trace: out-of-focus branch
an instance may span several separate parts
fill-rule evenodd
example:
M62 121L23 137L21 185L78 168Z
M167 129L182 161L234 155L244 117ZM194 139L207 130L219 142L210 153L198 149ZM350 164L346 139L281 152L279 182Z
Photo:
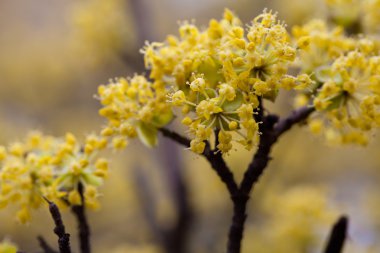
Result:
M133 166L133 174L135 185L137 189L136 193L141 206L142 211L151 231L158 241L161 242L163 241L163 232L156 219L155 215L154 210L156 210L156 206L154 201L155 199L153 195L153 191L150 186L150 182L148 182L148 176L144 174L143 170L138 166Z
M163 140L160 144L161 146L159 156L162 158L164 166L164 179L169 188L173 201L176 213L176 219L172 226L166 229L164 240L164 247L167 253L183 253L187 252L187 240L193 218L193 209L190 203L188 195L188 187L185 180L184 172L184 168L179 150L175 144L169 140Z
M342 252L344 245L345 240L347 236L348 224L348 218L345 216L341 216L338 220L334 225L331 231L324 253L338 253Z
M42 236L38 236L37 239L39 242L40 247L43 249L44 253L57 253L57 251L52 248L46 241Z
M91 253L90 236L90 228L87 219L85 207L84 191L83 186L80 182L78 185L78 191L81 197L81 205L75 205L71 207L72 212L75 216L77 221L78 227L80 247L81 253Z
M144 67L144 62L142 57L140 53L139 54L139 49L143 47L146 40L152 40L152 22L150 19L151 15L149 12L149 8L143 0L128 0L126 3L129 9L128 8L127 12L132 14L133 21L134 25L135 39L135 47L130 48L126 48L120 56L123 63L132 68L133 71L138 73L146 71Z

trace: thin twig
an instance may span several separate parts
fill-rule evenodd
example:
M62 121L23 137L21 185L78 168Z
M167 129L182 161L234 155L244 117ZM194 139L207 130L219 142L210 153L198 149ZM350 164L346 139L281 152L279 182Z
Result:
M325 249L324 253L338 253L342 252L344 245L345 240L347 236L348 222L348 218L345 216L341 216L338 220L334 225L330 234L330 236Z
M40 247L44 250L44 253L57 253L57 251L52 248L42 236L38 236L37 239L39 242Z
M232 196L236 194L238 190L238 186L234 178L234 176L223 158L222 153L216 149L215 150L211 149L209 143L206 143L206 147L202 155L206 158L211 165L212 169L215 171L222 181L226 186L229 192L230 196Z
M208 161L213 169L218 175L226 186L231 196L237 193L238 187L233 175L223 158L221 152L215 149L211 149L209 142L206 142L206 146L204 152L200 155L203 155ZM190 140L183 136L173 131L163 128L159 129L164 136L169 138L178 143L188 148L190 145Z
M183 146L187 147L186 148L190 147L190 140L187 138L171 130L164 128L159 128L159 130L163 135L164 136L171 139L172 140Z
M310 106L305 106L291 112L289 116L283 119L279 120L275 127L275 130L277 137L281 136L284 132L288 131L293 126L305 120L315 109L314 107Z
M83 186L80 182L78 185L78 191L81 197L81 205L75 205L71 207L71 209L75 216L77 220L78 226L80 247L81 253L91 253L90 236L90 228L87 219L85 207L84 191Z
M45 198L45 199L49 205L49 210L53 219L55 224L54 233L58 236L58 240L59 252L62 253L71 253L70 242L70 234L66 233L65 230L65 226L64 226L60 212L56 204L52 202Z

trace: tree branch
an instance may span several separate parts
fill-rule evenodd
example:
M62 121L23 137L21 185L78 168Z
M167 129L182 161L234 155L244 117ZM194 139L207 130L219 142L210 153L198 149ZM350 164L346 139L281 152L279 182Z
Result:
M246 206L250 197L250 193L253 187L258 181L271 159L270 154L273 145L281 135L290 129L294 125L306 119L315 109L311 107L303 107L292 112L288 117L279 120L278 116L270 114L265 117L262 113L262 106L261 104L257 117L263 120L259 126L259 130L261 134L258 148L243 177L243 179L236 194L232 198L234 205L234 212L229 233L229 238L227 248L227 253L239 253L240 251L242 238L243 238L244 226L247 215L246 214Z
M158 129L163 135L163 136L167 137L181 145L186 147L186 148L190 147L190 140L187 138L171 130L164 128L160 128Z
M230 229L227 250L228 253L239 253L241 248L241 242L243 235L246 216L246 206L249 199L250 193L253 187L263 173L270 160L270 153L273 145L283 133L291 129L294 125L299 123L306 119L315 109L310 106L305 106L290 113L290 115L280 120L277 115L270 114L265 116L261 99L260 104L258 109L255 113L255 120L260 123L259 128L261 135L257 151L247 169L239 186L234 179L234 175L228 167L220 152L216 149L211 149L209 142L206 142L205 150L202 154L208 161L226 186L229 192L234 205L234 212ZM190 140L170 130L163 128L158 130L165 136L186 147L190 147ZM215 131L216 143L218 143L217 134Z
M291 129L291 127L307 119L309 115L313 112L314 112L315 108L310 106L305 106L291 112L289 116L283 119L279 120L277 124L276 123L275 128L274 130L277 136L278 137L282 135L285 132Z
M204 151L201 155L205 157L211 165L213 169L218 175L226 186L231 196L237 193L238 187L237 183L236 183L233 175L223 158L221 152L215 149L211 149L209 142L206 142L206 146ZM190 140L184 137L173 131L164 128L160 128L159 131L161 131L164 136L169 138L178 143L188 148L190 145ZM216 139L218 137L216 134Z
M348 218L345 216L341 216L338 220L334 225L330 234L330 236L325 249L324 253L338 253L342 252L347 234L348 224Z
M215 171L227 188L231 197L235 195L236 194L238 190L238 186L234 178L234 176L222 156L222 153L216 149L215 150L211 149L209 143L206 143L206 147L202 155L206 158L211 165L212 169Z
M59 210L55 203L52 202L45 198L45 199L49 205L49 210L53 219L55 224L54 233L58 236L58 240L59 252L62 253L71 253L70 242L70 234L69 234L65 232L65 227L63 223L61 215Z
M81 197L81 205L75 205L71 207L71 209L77 220L78 226L80 247L81 253L91 253L90 236L90 228L88 223L85 209L85 205L84 192L83 186L80 182L78 185L78 191Z

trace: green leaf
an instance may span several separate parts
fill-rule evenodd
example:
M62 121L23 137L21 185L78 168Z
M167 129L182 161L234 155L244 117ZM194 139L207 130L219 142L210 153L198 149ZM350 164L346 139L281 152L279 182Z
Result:
M222 104L221 108L222 106L223 111L227 112L231 112L237 110L242 104L244 99L242 94L239 91L236 95L235 99L232 101L226 101Z
M318 81L323 83L328 81L331 80L332 80L337 83L341 83L343 81L341 75L337 73L332 73L331 68L331 66L321 66L317 68L315 74L316 78Z
M152 125L149 125L145 123L141 122L140 122L137 127L137 131L139 139L143 142L142 143L148 147L155 147L157 144L157 128Z
M83 180L88 184L95 186L99 186L102 185L103 181L101 178L89 173L84 173L82 176Z
M159 115L156 115L154 116L152 121L153 125L159 128L163 127L170 123L174 117L173 112L170 110L169 110L165 113L163 113Z
M271 90L271 91L264 94L263 97L264 98L272 102L276 102L275 101L278 95L279 91L279 89L275 89Z
M330 101L331 102L326 109L326 110L330 111L328 110L333 110L339 108L343 103L344 105L344 101L345 97L342 93L341 95L339 95L335 97L328 101Z
M220 71L219 71L221 67L220 64L213 60L214 64L212 65L208 62L202 62L198 67L197 72L199 73L203 73L205 78L210 84L212 87L216 87L218 83L222 82L224 79L224 77Z

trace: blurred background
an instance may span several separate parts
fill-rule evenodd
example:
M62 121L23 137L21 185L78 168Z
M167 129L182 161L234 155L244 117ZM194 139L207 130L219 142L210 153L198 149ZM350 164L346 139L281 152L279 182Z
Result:
M246 24L266 7L278 11L281 19L285 20L289 27L317 17L325 18L326 8L323 0L261 0L73 0L58 1L44 0L22 1L0 0L0 144L22 139L28 130L40 130L46 133L59 136L70 131L80 136L98 131L104 122L97 112L100 106L94 97L98 85L107 83L110 78L144 72L143 60L139 50L146 41L163 41L167 34L177 34L178 21L193 20L199 26L206 26L210 18L221 18L224 8L231 8ZM341 213L350 217L349 238L344 252L380 252L380 176L379 137L374 135L369 148L351 147L329 147L320 139L311 135L306 129L296 128L286 135L274 149L273 160L253 193L250 203L243 252L320 252L332 225ZM226 190L205 160L161 138L159 148L155 150L148 149L136 141L120 153L110 153L112 172L102 189L101 210L89 213L94 252L139 252L143 253L168 252L168 248L183 248L185 252L223 252L231 216L232 206ZM24 252L39 252L36 236L43 235L53 244L56 240L52 230L53 225L47 210L35 211L32 224L25 226L16 223L12 209L0 210L0 240L6 238L18 244ZM253 153L243 149L231 153L226 159L239 180ZM284 92L276 105L269 105L272 110L284 115L292 108L291 94ZM77 245L74 219L67 210L64 217L72 237L72 244ZM179 245L173 246L166 238L174 238Z

